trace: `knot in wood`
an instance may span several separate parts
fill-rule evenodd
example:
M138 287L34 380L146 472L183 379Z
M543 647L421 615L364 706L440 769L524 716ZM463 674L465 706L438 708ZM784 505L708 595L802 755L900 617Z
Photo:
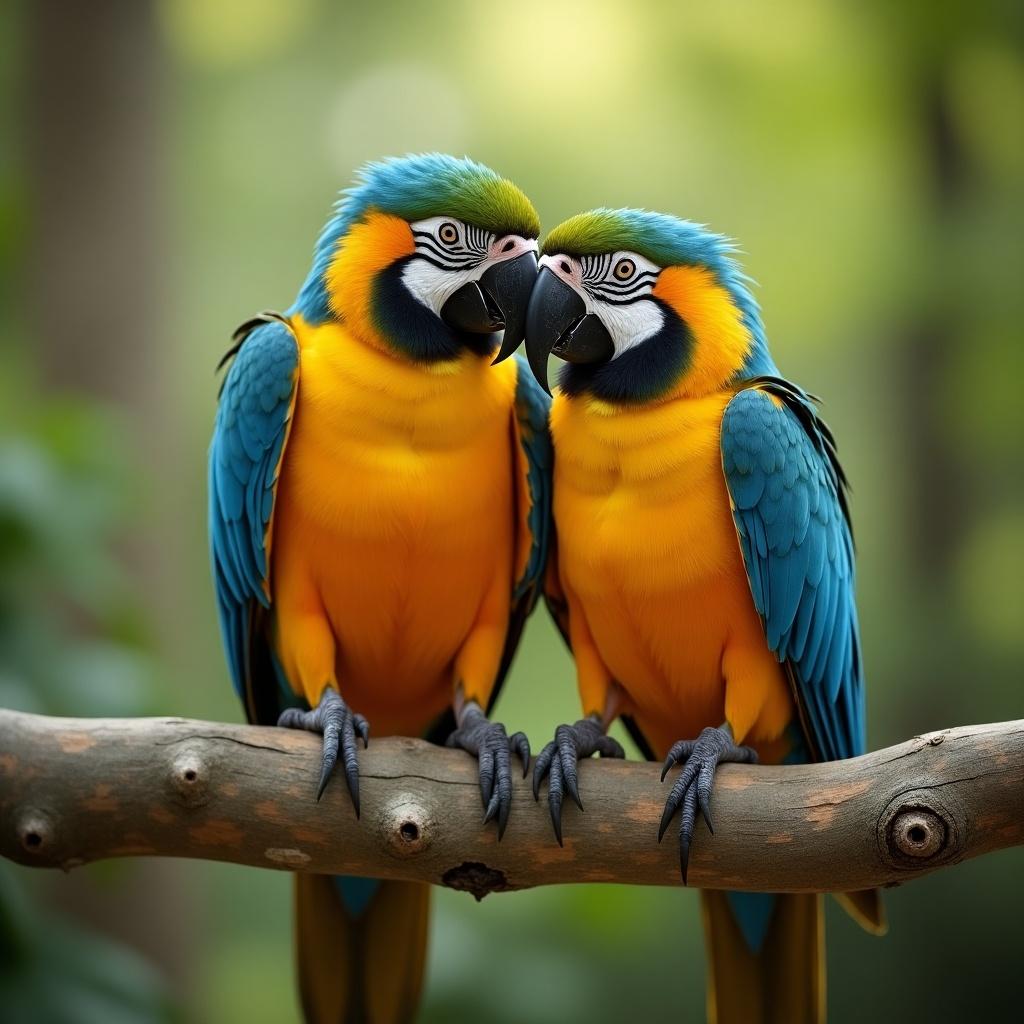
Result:
M900 853L908 857L925 859L936 856L945 846L946 838L945 824L939 816L928 808L914 808L897 814L892 823L890 831L892 842Z
M481 862L464 862L446 871L443 875L441 881L444 886L457 890L471 893L478 902L491 893L510 889L506 876L502 871L492 868Z
M430 812L423 802L410 794L402 793L386 803L380 812L378 829L386 849L395 856L405 858L420 854L430 847L433 841L434 821Z
M188 807L196 807L204 805L209 799L209 768L204 758L196 750L188 750L180 753L172 762L169 777L170 788L179 802Z
M17 827L19 843L26 852L34 856L50 856L55 837L51 821L43 814L35 810L29 810L20 819Z
M958 802L948 793L940 800L934 790L923 789L901 794L893 799L879 821L878 839L884 859L893 867L915 871L933 867L958 859L962 854L962 829L958 823L963 820L963 812Z

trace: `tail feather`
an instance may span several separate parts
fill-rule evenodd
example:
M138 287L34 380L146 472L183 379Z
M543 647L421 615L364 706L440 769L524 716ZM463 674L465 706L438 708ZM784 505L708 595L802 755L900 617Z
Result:
M834 894L837 901L850 916L865 930L874 935L881 936L888 932L888 924L881 889L866 889Z
M760 952L752 951L729 903L729 893L704 890L702 900L708 961L707 1014L709 1024L820 1024L825 1018L825 958L822 896L813 894L777 895Z
M409 1024L414 1020L421 993L427 941L430 886L404 882L381 882L361 913L350 912L333 877L298 873L295 877L296 944L298 976L303 1012L307 1024Z

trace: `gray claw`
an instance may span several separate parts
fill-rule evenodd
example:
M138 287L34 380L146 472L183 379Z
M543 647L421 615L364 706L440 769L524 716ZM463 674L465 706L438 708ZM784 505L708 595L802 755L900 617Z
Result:
M688 860L693 839L698 809L710 832L714 832L710 811L710 803L714 777L718 764L727 762L755 763L758 757L752 748L735 744L729 731L724 728L705 728L696 741L679 741L670 748L663 767L662 780L673 765L682 764L683 768L670 790L659 826L658 837L659 843L676 812L680 812L679 842L680 868L683 884L687 881Z
M543 748L534 766L533 791L535 799L539 799L540 783L549 775L549 808L553 829L559 845L563 845L561 811L566 790L580 810L584 810L579 790L577 766L579 759L597 753L604 757L624 758L625 754L620 744L605 734L601 725L595 718L587 718L570 725L561 725L556 729L555 738Z
M364 746L368 745L369 726L365 717L352 712L336 690L327 687L316 708L308 711L293 708L287 709L279 716L278 725L285 728L302 729L320 734L322 738L322 762L315 799L320 800L334 770L340 753L345 771L347 784L357 817L360 813L359 784L356 733L363 739Z
M510 812L512 797L511 768L511 753L515 751L523 762L525 776L530 756L529 743L524 733L519 732L510 737L501 723L490 722L477 706L469 705L464 712L461 725L446 739L446 746L462 748L477 757L479 764L479 778L482 802L485 809L483 824L496 819L499 842L504 835Z

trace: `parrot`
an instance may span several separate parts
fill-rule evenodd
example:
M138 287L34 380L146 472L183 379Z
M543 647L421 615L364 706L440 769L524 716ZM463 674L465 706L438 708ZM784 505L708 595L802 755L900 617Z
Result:
M547 603L574 656L583 718L559 727L534 764L534 797L547 778L549 811L557 840L562 843L562 805L566 792L582 811L577 762L590 755L625 756L607 728L619 716L648 759L664 760L661 780L681 765L667 796L657 839L679 813L678 850L683 884L699 815L712 831L711 792L716 769L721 763L792 763L849 758L865 751L865 688L854 586L854 549L844 476L832 434L817 412L815 399L781 375L770 353L761 314L731 241L699 224L645 210L604 208L574 216L550 231L541 248L540 271L527 309L525 348L532 371L547 393L549 355L562 361L549 418L554 452L552 556L544 587ZM822 896L702 891L708 958L708 1021L793 1024L823 1020L825 1003ZM877 891L846 894L841 900L866 929L881 933L886 925Z
M208 467L210 549L220 625L230 675L250 722L311 731L323 737L317 801L340 766L355 817L361 812L357 744L373 734L418 736L467 751L478 759L484 823L495 821L500 840L510 814L513 757L528 771L529 740L488 717L530 614L541 594L549 540L552 456L547 424L549 400L520 356L491 367L523 341L527 303L538 272L539 216L516 185L476 161L429 152L368 163L341 194L315 245L312 264L293 304L283 312L264 311L236 330L218 403ZM396 1024L413 1019L422 987L429 907L429 885L298 873L295 878L297 976L303 1011L309 1024Z

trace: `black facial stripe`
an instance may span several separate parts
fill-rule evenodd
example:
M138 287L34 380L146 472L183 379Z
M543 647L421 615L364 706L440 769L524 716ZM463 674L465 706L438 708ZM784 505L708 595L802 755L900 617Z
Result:
M455 264L468 260L473 263L478 262L480 258L479 254L471 253L465 250L456 251L441 248L432 241L425 239L417 245L417 251L429 253L442 262L451 262Z
M421 249L418 249L415 256L440 269L454 271L471 269L479 265L481 261L475 258L470 258L461 261L445 260L434 257Z
M631 294L654 282L658 276L658 272L637 268L638 272L628 279L620 281L613 276L613 257L610 252L597 255L582 258L582 280L594 294L601 292L606 295L622 295Z
M625 304L650 295L652 290L649 282L642 282L638 284L634 284L625 289L609 287L605 284L588 286L587 290L595 297L612 304Z
M645 292L623 298L603 295L594 289L590 289L592 295L608 305L625 306L651 297L650 292Z
M417 244L417 250L421 252L425 251L431 253L438 259L443 261L458 260L463 257L471 259L471 263L462 265L474 265L486 257L487 247L468 246L455 243L447 245L428 232L414 230L413 234Z
M590 257L583 259L583 281L597 281L603 278L608 271L611 260L611 254L606 254Z
M467 225L467 244L472 250L481 254L485 254L489 245L490 239L490 233L474 225Z
M610 285L620 287L628 287L639 280L648 279L654 280L658 275L655 272L647 270L641 270L629 278L623 279L614 276L614 274L607 275L604 281Z
M653 284L658 275L646 271L626 281L619 281L611 278L593 283L592 288L599 288L620 294L636 290Z
M475 247L463 245L458 242L447 243L432 234L425 232L414 232L414 238L418 240L418 244L433 246L436 249L441 249L455 253L464 252L471 252L475 253L479 251Z

